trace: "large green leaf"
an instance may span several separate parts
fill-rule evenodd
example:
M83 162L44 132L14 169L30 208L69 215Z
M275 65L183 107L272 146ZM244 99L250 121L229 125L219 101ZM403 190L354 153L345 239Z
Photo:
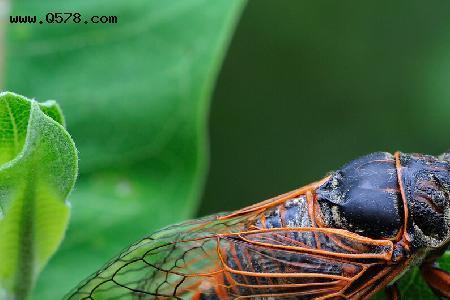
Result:
M73 141L62 125L63 117L55 102L47 102L42 104L11 93L0 93L0 263L0 299L25 299L30 292L37 276L61 242L68 222L69 208L65 200L75 182L77 171L77 154Z
M96 270L107 260L133 241L161 226L187 218L196 210L199 193L203 184L206 162L205 136L209 98L231 34L244 2L239 0L138 0L122 1L114 0L42 2L44 1L17 1L12 3L12 14L36 14L41 18L46 12L65 11L77 11L84 17L95 15L118 15L118 24L45 24L39 25L11 24L8 29L6 87L38 97L51 96L59 100L66 113L68 127L73 135L80 153L80 180L71 198L73 213L68 233L61 249L40 277L34 299L57 299L90 273Z

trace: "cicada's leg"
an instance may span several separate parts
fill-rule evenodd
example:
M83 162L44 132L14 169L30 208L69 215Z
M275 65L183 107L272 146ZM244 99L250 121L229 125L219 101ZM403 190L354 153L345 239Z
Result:
M391 285L386 287L385 290L386 295L388 300L401 300L400 295L398 287L396 283L395 283Z
M427 283L430 287L437 295L441 297L445 297L446 299L450 299L450 273L436 267L431 263L426 263L421 266L421 273Z

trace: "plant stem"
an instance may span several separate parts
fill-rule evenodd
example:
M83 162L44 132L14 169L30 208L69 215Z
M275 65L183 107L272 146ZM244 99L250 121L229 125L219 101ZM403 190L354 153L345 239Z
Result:
M23 300L27 299L31 291L33 285L34 265L34 255L35 251L34 246L34 232L35 230L33 221L34 217L35 203L35 182L32 174L30 177L31 181L27 184L25 193L20 201L22 201L21 228L19 250L20 256L18 260L18 271L14 288L14 295L17 300Z

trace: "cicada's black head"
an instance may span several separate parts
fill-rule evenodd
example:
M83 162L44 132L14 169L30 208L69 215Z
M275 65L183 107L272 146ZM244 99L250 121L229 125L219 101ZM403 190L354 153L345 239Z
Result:
M411 238L412 245L418 248L440 248L449 242L450 238L450 153L445 154L437 157L419 154L405 154L401 153L399 157L401 168L400 175L406 200L408 205L408 214L409 214L407 231Z

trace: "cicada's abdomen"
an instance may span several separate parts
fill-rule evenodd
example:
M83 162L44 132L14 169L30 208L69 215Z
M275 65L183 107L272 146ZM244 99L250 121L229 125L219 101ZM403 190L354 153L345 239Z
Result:
M251 226L261 229L278 229L283 228L287 229L294 228L310 228L316 226L312 210L312 205L313 197L311 193L309 200L306 194L288 200L278 205L265 210L256 221L250 223ZM286 234L294 241L296 241L308 247L314 248L318 248L316 237L311 233L300 233L293 231Z
M403 202L398 180L395 160L392 154L379 152L370 154L350 162L341 169L333 173L330 179L316 190L316 200L319 205L323 221L327 227L344 229L372 238L393 238L398 234L402 227L404 219Z
M303 195L289 200L285 202L264 212L260 219L257 219L254 224L257 228L274 228L291 227L311 227L311 221L310 216L308 212L308 205L307 201L306 196Z

